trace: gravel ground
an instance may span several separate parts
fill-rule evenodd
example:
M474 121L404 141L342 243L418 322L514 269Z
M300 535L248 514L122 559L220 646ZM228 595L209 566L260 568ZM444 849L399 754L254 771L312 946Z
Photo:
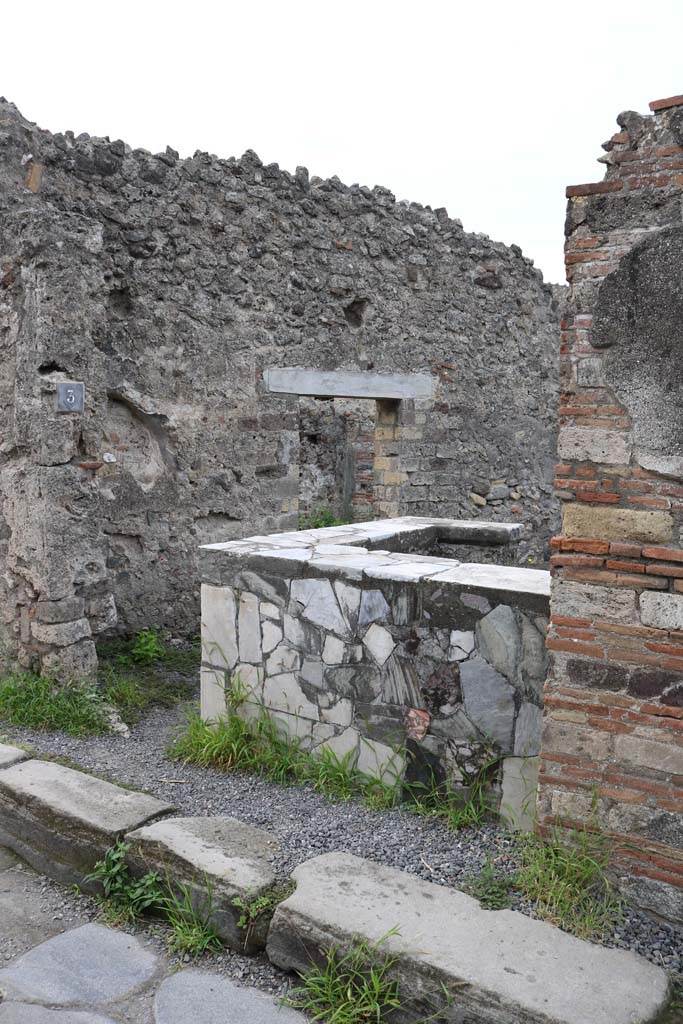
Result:
M502 870L513 868L512 839L504 829L494 824L453 833L437 822L422 819L400 810L373 812L356 803L331 803L307 787L283 787L252 776L237 773L229 774L170 761L164 752L170 737L183 719L183 708L155 709L131 729L128 739L112 734L82 739L9 727L1 728L7 740L28 744L43 755L70 759L82 768L116 781L142 789L173 804L180 815L232 815L277 834L282 851L276 862L277 870L286 876L298 863L324 852L345 851L407 871L429 881L446 886L462 887L468 877L476 875L490 855ZM629 910L605 944L631 949L673 973L683 973L683 930L656 921L634 910ZM266 962L227 953L206 963L272 992L282 992L283 977ZM513 907L531 915L531 908L513 894Z

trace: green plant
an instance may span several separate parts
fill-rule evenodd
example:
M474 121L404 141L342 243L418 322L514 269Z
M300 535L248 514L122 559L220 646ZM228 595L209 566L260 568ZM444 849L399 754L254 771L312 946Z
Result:
M117 710L126 723L131 724L138 720L144 711L154 706L171 707L187 699L190 694L187 685L181 682L172 682L155 673L149 673L132 675L121 671L113 665L104 664L100 670L100 685L102 695L105 701Z
M142 664L148 664L162 658L164 653L164 646L157 632L152 629L144 629L136 635L135 642L131 650L131 656L134 662Z
M465 827L473 827L481 825L492 812L488 786L491 774L498 762L497 758L491 756L482 766L470 782L466 790L460 791L447 781L439 782L433 775L429 783L415 782L404 784L404 790L407 798L406 809L418 815L442 820L453 832Z
M232 905L241 911L237 924L245 933L244 944L247 947L257 924L265 918L271 918L277 905L291 895L295 888L295 883L290 881L277 886L272 887L259 895L244 899L238 896L232 899Z
M131 846L120 839L113 847L109 848L85 880L98 883L102 890L102 907L106 919L113 923L134 921L146 912L155 912L162 915L172 928L169 946L172 950L196 956L207 950L219 951L221 947L220 939L210 923L212 904L212 890L209 882L205 879L204 913L200 913L195 907L190 889L185 885L173 886L170 879L163 880L157 872L150 871L138 878L132 874L126 860Z
M481 906L486 909L495 910L503 909L510 906L510 895L515 883L515 876L503 875L496 871L491 859L487 858L478 876L469 879L466 884L466 891L480 902Z
M75 736L103 733L108 730L108 708L102 694L91 683L78 683L62 684L47 676L39 676L29 672L16 672L0 679L0 718L11 724L41 730L59 730Z
M582 938L600 937L610 930L622 915L622 904L606 875L610 857L610 840L600 832L586 827L566 833L557 827L545 838L532 833L521 836L518 840L520 865L515 881L516 886L528 900L533 902L535 911L539 916Z
M303 530L320 529L348 524L349 520L336 517L333 512L329 507L320 507L314 511L308 516L301 516L299 522L299 529Z
M220 952L222 945L220 938L210 922L212 910L212 890L210 884L205 879L205 905L202 913L196 908L189 887L180 884L174 891L167 882L167 894L162 906L163 913L171 928L169 947L172 951L197 957L205 952Z
M107 850L102 860L97 862L92 872L86 877L86 881L99 883L103 892L103 902L107 917L112 920L130 921L139 918L145 911L162 909L165 898L163 885L159 875L155 872L149 872L138 878L131 875L126 859L130 846L120 839L115 845Z
M394 929L377 942L357 941L346 954L333 946L327 951L321 964L312 966L302 977L302 984L292 992L286 1002L291 1006L308 1014L312 1020L334 1024L364 1024L385 1022L391 1013L400 1009L399 984L390 974L398 959L382 953L380 947L396 930Z

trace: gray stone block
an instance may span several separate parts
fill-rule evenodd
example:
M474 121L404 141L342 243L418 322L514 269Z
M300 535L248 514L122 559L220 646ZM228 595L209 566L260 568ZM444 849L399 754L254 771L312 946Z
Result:
M94 777L51 762L28 760L0 772L0 844L6 845L39 870L62 883L75 883L92 889L93 885L84 882L84 878L106 851L123 834L171 810L170 806L148 795L131 791Z
M382 948L399 959L394 970L404 997L395 1018L400 1023L413 1021L444 1005L444 991L453 995L454 1003L446 1019L484 1024L630 1024L654 1021L667 1002L668 980L665 972L630 952L596 946L573 937L548 924L509 910L487 911L464 893L419 880L408 874L343 853L320 855L294 869L297 890L277 908L268 937L267 952L272 962L283 969L305 971L315 957L335 945L346 951L359 937L373 943L390 934Z
M0 1024L118 1024L112 1018L88 1011L48 1009L39 1005L20 1002L7 1002L0 1005Z
M194 906L204 913L209 907L207 887L211 890L211 922L223 941L234 950L251 952L264 947L269 915L264 915L249 932L237 925L242 912L232 901L239 897L247 902L262 895L275 885L276 877L270 862L280 849L276 839L267 832L231 817L202 817L198 818L168 818L128 833L126 839L131 844L130 858L133 868L139 873L149 870L157 871L175 885L181 884L189 888Z
M9 767L15 764L28 759L30 755L23 750L13 746L0 743L0 769Z
M165 979L157 993L154 1006L155 1024L248 1024L306 1024L306 1018L292 1009L281 1006L277 1000L255 989L239 986L227 978L206 972L191 969L179 972Z
M497 672L482 658L476 656L460 664L460 682L467 716L477 727L483 735L494 742L504 752L512 752L513 725L515 712L514 688L505 678Z
M510 680L514 681L521 652L521 633L513 609L507 605L498 605L477 623L476 632L481 655L499 672Z
M158 959L133 936L95 924L89 924L56 936L29 951L0 973L0 987L12 1001L27 1000L58 1006L78 1005L101 1006L114 1000L120 1000L151 979L158 968Z

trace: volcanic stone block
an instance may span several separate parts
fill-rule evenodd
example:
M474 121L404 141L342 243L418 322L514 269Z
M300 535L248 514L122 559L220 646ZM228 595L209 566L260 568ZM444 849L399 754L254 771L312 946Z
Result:
M103 1005L111 1001L123 999L151 979L159 966L159 961L136 937L92 923L63 933L31 949L11 965L0 972L0 986L12 999L25 998L57 1006L80 1005Z
M673 519L670 513L663 511L651 511L602 508L591 505L576 503L568 503L563 509L563 534L567 537L590 537L613 541L632 541L644 543L665 543L671 540L673 533Z
M61 765L29 759L0 772L0 845L6 845L40 871L63 883L75 883L93 891L94 884L85 882L84 878L103 855L124 833L170 811L170 806L146 794L134 792Z
M295 869L296 891L276 909L268 936L267 954L278 967L303 973L334 944L346 952L360 938L374 944L384 937L383 950L398 959L393 970L404 996L394 1018L401 1024L423 1018L445 1004L445 993L452 994L454 1007L446 1013L449 1020L470 1020L479 1024L630 1024L654 1021L667 1002L668 980L665 972L630 952L596 946L562 932L551 925L509 910L487 911L469 896L345 853L331 853L309 860Z
M208 972L191 969L178 972L165 979L158 990L155 1001L155 1021L160 1024L247 1024L307 1024L307 1019L294 1010L283 1006L273 997L250 987L235 984L232 980Z
M683 595L671 594L643 593L640 599L641 620L643 624L663 629L683 630Z
M270 862L280 849L276 839L268 833L232 817L200 817L196 818L168 818L131 832L125 837L131 846L129 857L133 869L139 873L153 870L166 877L174 889L183 884L189 891L193 905L200 913L208 913L211 923L223 941L237 951L253 952L264 947L270 914L264 913L249 927L240 927L238 922L244 910L233 902L236 898L248 904L272 890L276 883L276 877Z

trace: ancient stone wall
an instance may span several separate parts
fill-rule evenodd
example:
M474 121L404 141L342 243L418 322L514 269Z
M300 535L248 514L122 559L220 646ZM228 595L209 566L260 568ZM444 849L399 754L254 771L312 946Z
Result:
M104 630L132 631L152 625L184 633L195 632L200 606L195 554L200 543L295 527L298 517L300 423L298 398L269 394L262 384L265 368L281 366L416 371L431 373L438 387L429 410L377 410L385 463L375 493L379 511L513 519L526 525L519 558L541 560L556 511L551 489L556 394L555 307L551 290L520 251L468 233L444 211L396 201L390 191L310 178L304 168L290 174L250 153L226 161L202 152L182 161L171 148L157 156L117 141L41 131L4 100L0 105L0 499L0 611L5 645L23 661L78 676L94 669L94 637ZM60 379L85 382L84 414L56 414L55 390Z
M616 837L618 867L631 899L664 916L683 919L682 735L683 713L683 331L683 97L652 103L650 117L627 111L617 118L621 130L605 144L606 180L568 188L566 263L571 292L561 345L561 416L557 486L564 503L561 535L553 540L550 648L553 668L546 688L540 799L541 822L595 823Z

